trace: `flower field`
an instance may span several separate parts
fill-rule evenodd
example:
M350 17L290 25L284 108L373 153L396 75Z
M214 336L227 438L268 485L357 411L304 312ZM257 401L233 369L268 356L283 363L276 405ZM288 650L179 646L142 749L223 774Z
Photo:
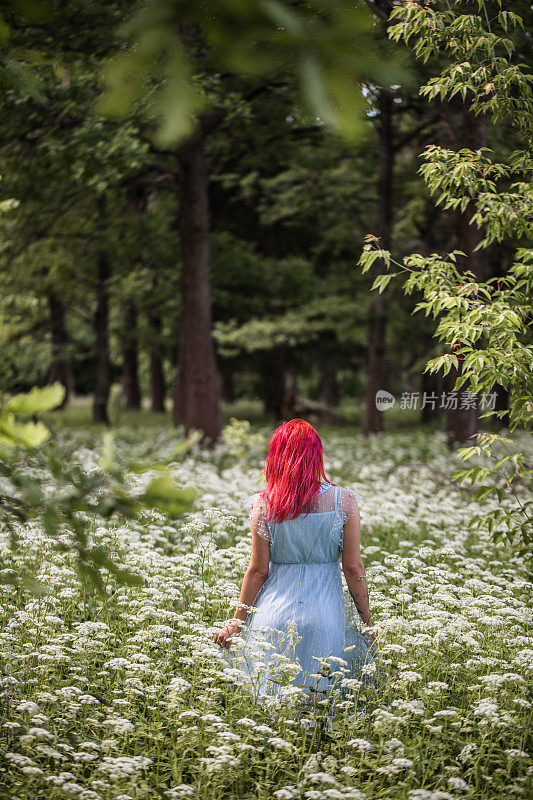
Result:
M227 425L225 439L211 452L195 449L169 462L177 483L200 488L196 511L174 519L152 510L133 522L90 520L93 540L106 544L121 563L146 579L143 586L121 585L104 569L107 597L99 597L79 582L71 555L57 552L38 519L19 530L20 547L11 553L7 528L0 531L2 577L19 573L45 584L48 592L34 595L2 579L0 586L1 741L0 798L22 800L128 800L187 797L210 800L258 798L325 800L442 800L528 797L532 790L530 677L533 665L529 576L524 559L508 546L467 528L468 519L479 510L471 489L452 484L447 477L464 462L446 451L443 432L396 431L366 440L352 429L321 431L327 478L361 493L362 550L385 682L376 698L354 682L347 699L339 705L328 732L308 735L308 721L297 705L297 693L288 689L273 708L258 705L211 636L234 612L252 543L244 499L262 485L260 471L269 429L249 430L246 422ZM168 459L178 437L164 429L135 433L118 429L117 446L129 459ZM59 431L55 439L76 440L75 458L89 471L98 469L100 440L95 433ZM131 473L131 486L141 488L154 473ZM518 436L522 449L532 448L526 435ZM280 662L281 681L291 666ZM53 478L41 475L44 486Z

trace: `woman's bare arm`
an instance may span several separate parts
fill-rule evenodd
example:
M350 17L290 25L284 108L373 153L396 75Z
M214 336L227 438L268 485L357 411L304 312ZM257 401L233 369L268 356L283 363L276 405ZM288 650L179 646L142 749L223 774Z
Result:
M258 592L268 577L270 556L270 542L258 535L258 527L262 511L260 502L255 502L251 516L252 547L249 565L243 578L239 600L239 607L236 610L233 618L244 621L247 617L249 612L240 605L250 606L255 598ZM241 629L238 623L233 626L227 626L214 637L214 641L224 647L229 648L231 635Z
M348 587L362 621L366 625L372 626L369 605L369 600L365 569L360 552L360 516L358 508L355 508L353 513L344 525L342 559L342 567Z

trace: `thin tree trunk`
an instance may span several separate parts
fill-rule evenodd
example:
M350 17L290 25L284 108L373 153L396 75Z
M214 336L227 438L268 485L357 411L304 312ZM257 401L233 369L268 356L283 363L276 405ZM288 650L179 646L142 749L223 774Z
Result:
M339 386L337 376L337 366L335 357L333 353L325 353L321 365L321 375L319 393L319 400L327 406L334 407L338 405L340 397Z
M284 358L283 354L278 348L274 348L262 357L260 363L261 390L265 414L273 416L276 421L282 420L282 412L283 402L285 395L285 381Z
M149 365L150 387L150 401L152 413L165 413L166 384L162 356L162 344L161 339L162 323L160 305L158 272L152 263L150 246L148 217L149 211L149 191L146 183L141 183L137 188L134 204L140 219L140 236L139 247L141 262L147 272L151 277L151 292L145 304L147 321L149 333Z
M125 397L125 407L133 411L141 408L141 397L138 374L138 347L137 324L137 310L135 301L130 298L125 301L124 308L124 319L123 317L124 328L122 336L122 352L123 364L122 385Z
M103 244L98 255L96 293L96 308L94 318L96 366L96 377L93 401L93 422L109 424L108 410L107 406L110 392L111 372L109 344L109 291L108 286L111 275L110 260ZM102 232L105 225L105 200L101 196L98 201L98 205Z
M368 358L366 402L363 430L364 435L383 431L383 413L376 405L376 393L385 389L386 373L386 334L387 312L385 296L375 289L370 314L368 338ZM379 99L379 141L380 165L378 191L378 227L380 239L380 247L387 250L391 248L393 162L394 158L392 128L392 110L393 104L391 94L382 89ZM376 263L375 276L384 272L384 267Z
M65 307L53 291L48 294L48 302L50 317L52 359L49 374L49 384L59 382L64 386L65 392L62 402L57 406L56 411L64 408L69 402L73 389L74 382L68 352L68 337L65 320Z
M222 380L222 397L225 402L232 403L235 401L235 396L234 373L232 368L227 365L224 365L221 370Z
M447 399L450 409L447 415L447 443L448 449L453 450L456 445L464 444L475 445L473 437L477 432L478 413L476 403L464 402L468 399L464 396L464 387L456 391L455 397L451 400L456 379L462 372L462 364L464 357L461 353L457 353L458 363L458 368L452 367L445 380Z
M509 407L509 391L500 384L496 382L493 386L491 391L496 394L494 405L494 411L505 411L506 413L500 417L494 416L490 418L496 420L499 425L504 426L508 426L509 417L508 413Z
M295 404L298 392L297 373L291 368L288 373L288 378L289 388L282 402L281 417L283 421L288 421L296 417L295 408Z
M473 272L478 282L484 280L485 264L485 254L483 250L474 250L483 237L482 231L474 224L469 223L476 209L474 200L470 200L464 212L458 211L456 218L456 228L457 248L465 253L465 257L460 257L457 261L458 269L469 270ZM474 444L474 436L478 431L478 411L477 402L471 403L464 393L468 388L464 385L458 390L456 407L449 410L447 418L447 447L454 450L455 445L467 443ZM464 128L462 142L464 147L476 150L486 145L487 140L488 120L485 115L474 115L467 105L463 113ZM459 363L458 368L452 367L447 377L447 392L452 391L458 376L462 374L463 355L459 353L458 358Z
M431 422L437 418L440 414L439 409L441 400L440 389L442 385L441 376L422 371L420 378L421 388L421 413L420 418L423 425Z
M176 425L183 423L186 436L192 428L202 431L201 442L213 445L219 439L222 427L222 418L220 400L220 383L216 365L214 345L212 337L208 187L203 134L199 131L179 147L180 175L180 200L179 223L182 253L181 276L181 310L178 365L174 393L173 421Z
M161 344L160 340L162 325L161 318L155 309L149 309L148 314L148 321L150 329L150 381L151 411L154 413L163 413L165 410L165 403L166 389L163 365L161 357Z

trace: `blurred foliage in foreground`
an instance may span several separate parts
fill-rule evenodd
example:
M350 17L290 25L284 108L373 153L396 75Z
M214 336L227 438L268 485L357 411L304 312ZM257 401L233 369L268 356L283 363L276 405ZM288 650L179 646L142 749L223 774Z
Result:
M118 457L111 431L104 434L99 464L88 469L76 462L76 444L58 446L48 441L49 431L36 415L60 405L65 387L57 384L2 400L0 407L0 520L9 530L12 549L18 548L17 528L37 519L60 552L76 554L76 568L81 581L105 595L105 587L100 570L105 568L120 582L139 585L145 581L142 577L120 567L108 549L91 541L91 531L97 519L107 519L115 515L133 520L145 509L157 509L174 518L192 510L198 492L194 487L179 488L164 465L126 463ZM0 563L0 582L23 586L36 594L46 593L46 586L12 570L3 570ZM155 470L161 473L152 478L140 492L134 493L127 479L128 475ZM195 431L175 449L175 457L187 452L201 434ZM45 474L53 479L45 484L42 479Z
M157 121L156 142L163 148L194 132L196 115L210 109L215 95L212 78L206 81L202 74L209 63L208 72L220 70L220 77L226 79L229 74L264 81L288 72L295 76L302 102L312 120L319 119L348 140L357 138L363 130L366 107L360 84L366 79L383 86L408 80L407 70L401 66L400 50L386 56L376 45L376 25L371 12L364 2L345 3L340 0L315 0L297 4L278 0L259 2L252 0L219 0L215 3L198 3L193 0L148 0L117 31L123 39L123 47L103 68L105 90L98 104L98 112L115 116L131 113L135 104L149 92L154 100L152 113ZM159 84L157 89L152 88L155 77ZM197 57L205 49L204 58Z

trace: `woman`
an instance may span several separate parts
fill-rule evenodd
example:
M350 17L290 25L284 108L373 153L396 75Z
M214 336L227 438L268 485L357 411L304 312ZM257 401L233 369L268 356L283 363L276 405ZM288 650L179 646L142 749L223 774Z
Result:
M279 426L270 439L265 466L267 489L255 493L250 514L252 545L250 562L242 583L238 607L233 618L235 623L220 630L212 639L223 648L228 649L234 635L242 631L247 645L255 646L252 657L244 659L252 677L265 673L264 666L275 651L287 654L286 631L296 631L297 641L290 639L291 652L301 669L291 683L324 698L333 686L340 687L340 679L361 677L362 666L373 661L372 648L359 631L353 612L353 604L343 593L340 560L342 552L342 571L361 620L367 626L372 627L364 566L360 553L360 518L356 492L329 482L324 473L322 443L315 429L303 419L294 419ZM270 681L258 686L258 680L251 680L259 695L277 695L281 687ZM243 606L258 609L249 614ZM375 636L369 632L370 645ZM265 646L265 638L272 644Z

